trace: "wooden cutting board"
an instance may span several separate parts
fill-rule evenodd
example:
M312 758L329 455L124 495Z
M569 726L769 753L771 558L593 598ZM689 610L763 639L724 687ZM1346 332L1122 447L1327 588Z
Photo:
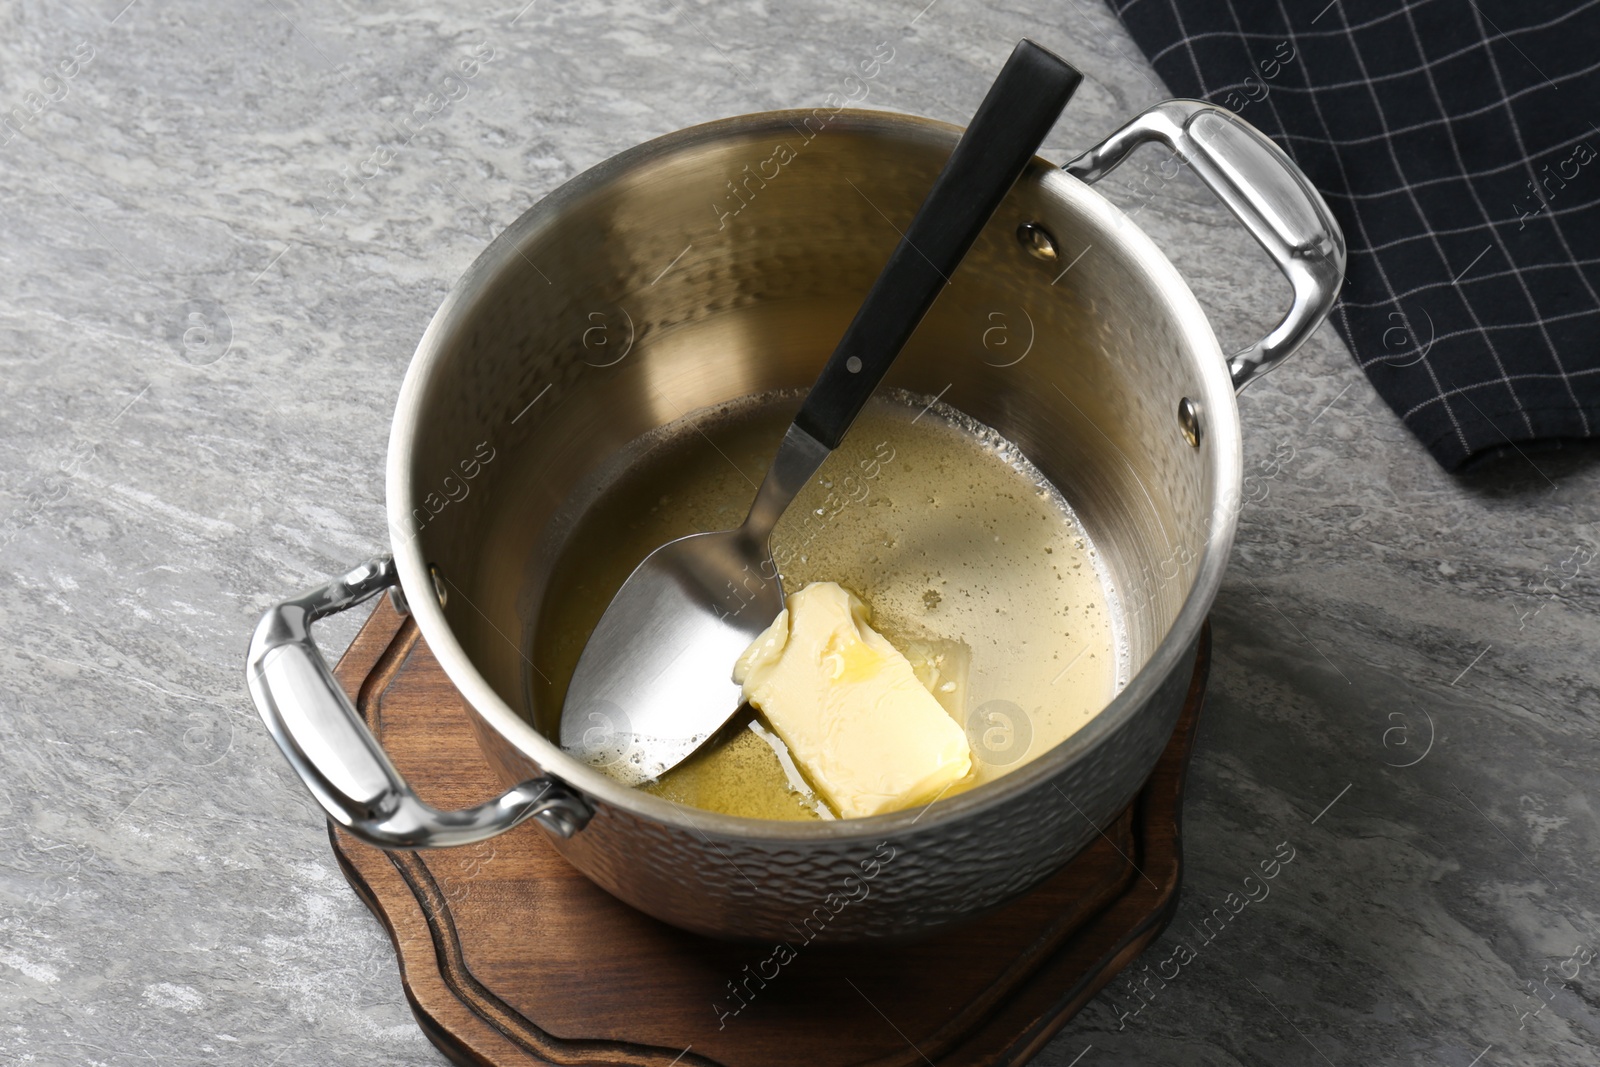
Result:
M1202 636L1186 708L1168 747L1137 800L1059 874L1020 900L969 924L909 944L860 948L804 946L778 966L771 946L716 942L661 924L614 899L566 863L532 822L477 847L388 854L330 827L333 849L352 886L392 935L406 995L426 1036L454 1063L514 1067L540 1064L757 1067L943 1067L1023 1064L1165 927L1177 904L1181 864L1179 833L1182 788L1209 667L1210 627ZM461 700L409 618L400 617L384 599L336 667L336 675L398 766L427 801L447 809L476 804L502 791L479 752Z

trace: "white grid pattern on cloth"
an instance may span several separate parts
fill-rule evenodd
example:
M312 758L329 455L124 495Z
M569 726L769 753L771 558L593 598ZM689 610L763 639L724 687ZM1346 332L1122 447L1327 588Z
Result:
M1305 39L1340 37L1350 32L1369 28L1378 24L1408 15L1414 10L1436 0L1415 0L1362 23L1348 23L1340 30L1300 32L1299 36ZM1202 41L1208 38L1271 40L1281 39L1282 33L1260 33L1240 30L1236 32L1216 31L1191 35L1188 41L1175 42L1151 55L1150 61L1153 65L1173 49ZM1577 16L1596 5L1600 0L1587 0L1581 5L1571 9L1545 22L1514 28L1507 36L1550 28ZM1475 42L1453 53L1448 53L1429 60L1429 64L1442 62L1481 47L1483 42ZM1134 5L1129 4L1117 10L1120 16ZM1348 87L1333 83L1326 88ZM1410 72L1401 72L1387 77L1398 77Z
M1486 53L1510 120L1509 126L1526 166L1529 177L1536 185L1538 180L1520 130L1499 65L1491 49ZM1547 322L1541 322L1541 331L1549 344L1551 353L1574 407L1581 421L1584 435L1588 436L1591 432L1589 420L1571 383L1571 376L1566 370L1558 346L1549 338ZM1550 216L1551 227L1570 263L1576 264L1577 260L1557 216ZM1600 308L1600 298L1581 267L1576 272L1593 304ZM1483 17L1481 11L1473 4L1474 16L1481 34ZM1523 271L1514 267L1519 283L1527 290L1526 278ZM1503 240L1497 227L1490 226L1490 230L1504 250ZM1529 301L1533 304L1533 298L1530 290Z
M1526 267L1480 274L1475 273L1468 282L1490 281L1513 276L1519 270L1524 275L1541 270L1568 269L1571 265L1588 266L1600 265L1600 257L1584 259L1574 259L1572 264L1562 263L1552 263L1536 264ZM1438 287L1436 283L1430 282L1397 293L1396 298L1401 300ZM1372 308L1384 306L1391 301L1364 301L1344 300L1344 305L1353 308ZM1544 318L1540 321L1558 321L1562 316L1557 315ZM1519 325L1534 325L1530 322Z
M1504 104L1541 91L1547 86L1538 84L1513 92L1504 100L1403 127L1384 133L1355 138L1333 139L1286 134L1285 139L1330 144L1340 147L1350 147L1382 141L1395 135L1425 131L1464 119L1491 113L1502 108ZM1279 86L1276 90L1286 94L1313 95L1313 93L1340 88L1357 88L1369 83L1359 80L1305 90L1290 86ZM1586 77L1600 68L1600 61L1587 67L1558 75L1549 81L1552 86ZM1423 67L1403 74L1407 77L1426 71ZM1220 92L1230 87L1224 86L1211 91Z
M1442 406L1448 417L1452 428L1463 449L1468 448L1468 441L1463 428L1448 398L1444 397L1443 386L1434 370L1424 359L1423 363L1437 394L1442 398ZM1374 263L1385 290L1401 318L1402 325L1410 336L1415 336L1405 310L1395 295L1395 288L1381 259L1374 257ZM1350 331L1347 309L1340 305L1335 312L1346 324L1345 335L1351 339L1351 348L1359 363L1361 357ZM1310 100L1325 136L1333 137L1317 97L1313 95ZM1362 244L1370 244L1371 240L1362 217L1358 212L1356 216ZM1344 188L1350 186L1349 176L1342 157L1335 153ZM1277 6L1286 26L1291 26L1290 17L1281 0L1277 0ZM1288 39L1295 42L1297 56L1301 47L1298 37L1291 28Z
M1473 301L1466 299L1457 282L1450 282L1456 288L1476 330L1485 338L1500 381L1504 383L1529 435L1534 435L1533 423L1511 379L1507 377L1508 370L1489 331L1485 330ZM1475 186L1470 181L1465 185L1471 193L1473 202L1489 231L1493 242L1510 261L1509 252ZM1411 199L1423 230L1428 233L1446 271L1451 271L1450 262L1418 199L1413 192ZM1464 172L1467 168L1452 124L1445 122L1444 127L1457 167ZM1435 104L1444 115L1449 113L1431 71L1423 63L1422 68ZM1520 270L1513 265L1513 273L1533 315L1537 318L1541 314ZM1377 93L1370 83L1367 87L1387 134L1388 129ZM1357 38L1351 35L1352 48L1364 77L1367 73ZM1401 170L1394 139L1391 135L1385 142L1397 171ZM1555 349L1545 324L1540 322L1540 331L1553 356ZM1422 47L1416 36L1416 26L1412 24L1412 39L1421 58ZM1493 48L1485 47L1485 53L1492 62ZM1343 16L1343 9L1335 7ZM1407 12L1408 23L1412 13Z
M1551 11L1503 0L1467 0L1470 12L1438 0L1342 0L1292 13L1282 0L1107 0L1175 92L1218 102L1257 77L1251 42L1288 42L1295 56L1242 110L1309 170L1345 227L1350 246L1349 298L1340 300L1333 317L1356 359L1386 399L1447 468L1508 444L1594 435L1600 419L1600 256L1578 256L1600 248L1600 162L1580 162L1577 178L1566 173L1574 149L1600 147L1600 62L1582 41L1600 40L1600 0ZM1402 354L1387 350L1396 320L1414 348ZM1426 317L1427 339L1414 327Z

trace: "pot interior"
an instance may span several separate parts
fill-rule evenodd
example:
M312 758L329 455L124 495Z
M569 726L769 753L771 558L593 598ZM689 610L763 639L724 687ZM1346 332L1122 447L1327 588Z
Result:
M438 569L448 624L474 667L508 706L553 736L560 708L540 706L541 667L529 658L534 627L563 535L641 436L694 413L759 393L805 387L815 378L948 155L960 131L940 123L874 113L822 111L745 117L681 132L632 150L582 175L530 211L484 253L437 316L417 355L410 457L399 492L395 532ZM1036 159L995 215L892 370L885 384L943 400L1005 436L1065 495L1099 550L1118 596L1131 673L1138 673L1170 631L1209 553L1228 550L1232 520L1218 504L1219 487L1238 463L1237 416L1221 353L1190 293L1145 237L1095 192ZM1038 257L1017 234L1028 223L1044 228L1055 257ZM1199 411L1199 444L1191 444L1177 413L1184 397Z

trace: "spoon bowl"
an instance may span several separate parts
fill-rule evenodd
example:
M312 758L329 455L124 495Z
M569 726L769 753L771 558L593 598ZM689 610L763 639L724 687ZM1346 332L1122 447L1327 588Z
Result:
M567 751L633 786L654 779L689 756L721 728L741 704L740 686L732 682L731 666L744 650L784 609L782 582L769 548L771 531L786 507L831 451L797 428L790 426L744 523L736 529L688 535L656 548L630 575L591 634L573 675L561 721L561 745Z
M770 533L785 509L844 436L983 228L1042 143L1081 80L1079 72L1055 55L1024 38L1013 51L789 427L743 524L735 530L691 535L655 549L629 576L589 638L569 684L560 727L562 748L632 786L657 778L693 753L739 710L742 693L730 676L738 656L784 609L782 581L769 550Z
M630 575L596 626L575 669L561 720L561 747L632 786L654 779L689 756L720 729L741 704L740 686L732 681L731 664L785 607L781 578L769 548L770 532L787 504L831 451L791 427L744 523L736 529L687 535L655 549Z

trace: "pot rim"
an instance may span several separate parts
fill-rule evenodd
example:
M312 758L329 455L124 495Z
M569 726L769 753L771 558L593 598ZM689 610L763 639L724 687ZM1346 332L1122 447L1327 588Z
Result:
M1050 161L1034 159L1050 168L1040 180L1086 223L1117 235L1122 251L1150 275L1166 298L1181 340L1199 357L1203 396L1197 397L1218 461L1209 527L1192 587L1169 631L1146 662L1104 709L1056 747L994 780L933 805L868 817L811 822L758 819L689 808L625 785L566 754L515 711L488 684L455 637L436 598L428 560L422 556L409 481L422 400L433 383L444 342L464 324L493 279L569 207L664 155L731 136L794 132L812 109L792 109L738 115L678 130L634 146L591 167L536 202L485 248L446 295L420 340L402 383L392 423L386 465L386 502L394 560L405 599L429 647L458 691L489 726L546 772L604 805L701 835L713 832L724 838L788 843L877 841L958 821L1057 776L1135 716L1197 637L1222 581L1235 532L1242 474L1242 439L1236 400L1225 357L1204 312L1181 275L1145 232L1106 198ZM827 124L850 132L953 144L964 128L924 117L866 109L840 109Z

